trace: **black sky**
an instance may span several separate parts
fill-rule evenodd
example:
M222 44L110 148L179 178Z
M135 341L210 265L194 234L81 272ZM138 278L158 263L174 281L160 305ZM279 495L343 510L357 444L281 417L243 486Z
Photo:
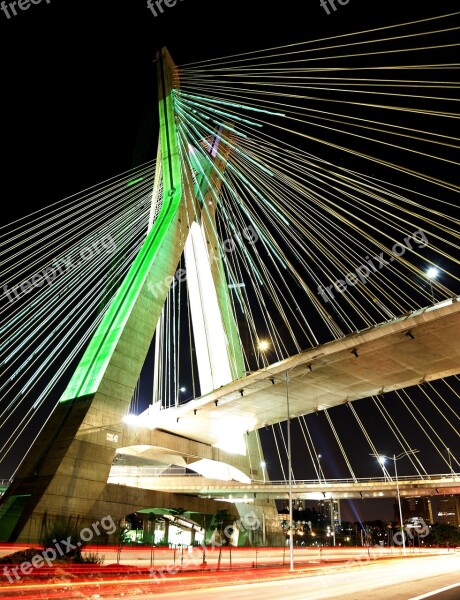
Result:
M50 5L43 1L9 19L0 11L1 90L0 103L1 132L0 140L3 224L93 185L154 157L156 153L156 74L154 60L157 50L166 45L177 64L384 26L456 10L459 2L444 0L441 7L413 1L387 1L352 0L328 16L317 0L270 3L261 1L225 3L207 0L182 0L155 18L147 8L146 0L51 0ZM320 444L323 421L315 429ZM145 142L141 149L138 145L140 131ZM330 476L335 476L333 463L329 461ZM361 518L378 516L364 511ZM277 479L277 468L272 461L273 475ZM328 445L324 432L323 447Z
M48 4L43 1L9 19L0 11L0 33L2 78L0 147L4 213L2 219L29 212L29 207L46 205L131 167L139 129L145 130L150 118L156 126L156 79L154 60L156 51L166 44L177 64L344 33L421 18L435 9L423 9L421 3L388 1L381 3L354 0L328 16L318 1L269 4L257 0L247 4L212 2L208 0L184 0L155 18L147 8L145 0L118 1L53 0ZM146 160L155 156L156 141L154 136L144 155ZM443 2L443 12L455 7L455 2Z

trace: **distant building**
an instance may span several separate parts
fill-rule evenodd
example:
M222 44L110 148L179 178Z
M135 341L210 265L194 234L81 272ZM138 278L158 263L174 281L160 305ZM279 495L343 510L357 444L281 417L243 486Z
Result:
M306 509L305 500L301 499L297 499L293 504L294 508L294 510L303 511Z
M433 524L433 516L431 498L423 496L419 497L401 497L401 505L403 520L406 523L410 521L423 519L427 525ZM399 513L399 506L397 502L395 504L395 521L399 522L400 518Z
M340 502L337 498L332 500L322 500L318 502L317 509L318 513L324 516L324 521L331 523L333 515L333 520L335 528L340 527L341 525L341 521Z
M452 525L458 527L460 526L460 496L450 495L452 496L443 496L438 498L438 505L437 522L440 524L447 524Z

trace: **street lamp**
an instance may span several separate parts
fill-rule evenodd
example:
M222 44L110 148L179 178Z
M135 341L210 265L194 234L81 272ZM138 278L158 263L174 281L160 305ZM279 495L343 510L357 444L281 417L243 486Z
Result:
M386 460L393 460L394 464L395 475L397 491L397 497L399 509L401 531L403 548L403 555L406 556L405 536L404 531L404 525L402 513L400 493L399 486L396 461L400 459L410 455L416 454L419 451L416 449L410 449L410 450L403 452L398 455L393 454L393 456L389 457L384 455L370 454L374 457L383 465Z
M184 402L188 401L191 397L188 397L184 399L183 397L186 392L187 392L187 388L184 386L180 386L176 395L176 407Z
M388 481L391 481L391 478L386 468L385 467L385 463L386 457L378 455L372 455L376 457L382 468L383 474L384 472L384 476L385 482L388 478Z
M433 304L435 303L434 294L432 281L436 279L439 274L439 273L438 269L434 267L429 267L426 273L426 274L430 282L430 287L432 300L432 304Z
M262 361L263 365L266 368L268 366L268 362L266 358L266 352L270 349L270 345L269 341L265 340L260 340L258 347L259 352L262 357Z
M294 571L293 544L293 529L292 486L291 463L292 465L291 448L291 428L290 419L289 396L289 369L286 372L286 397L287 419L287 432L288 454L288 475L289 497L289 535L290 557L290 572Z
M262 359L265 369L268 364L266 360L265 354L269 349L270 345L268 341L266 340L261 340L258 347L263 359ZM261 468L262 468L263 478L264 483L266 482L265 471L266 464L263 460L260 464Z

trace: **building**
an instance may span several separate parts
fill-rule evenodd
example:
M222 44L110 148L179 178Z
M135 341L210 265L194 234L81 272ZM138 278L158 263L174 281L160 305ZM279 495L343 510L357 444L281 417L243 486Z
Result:
M446 524L458 527L460 526L460 497L455 495L443 496L438 498L438 503L437 522L440 524Z
M322 500L318 502L317 509L318 513L324 516L324 521L333 524L336 529L341 526L341 522L340 501L337 499L332 499L330 500Z
M401 506L404 524L410 521L423 519L427 525L433 525L433 516L431 498L423 496L421 497L401 497ZM400 518L399 513L399 506L397 502L395 504L395 521L399 522Z

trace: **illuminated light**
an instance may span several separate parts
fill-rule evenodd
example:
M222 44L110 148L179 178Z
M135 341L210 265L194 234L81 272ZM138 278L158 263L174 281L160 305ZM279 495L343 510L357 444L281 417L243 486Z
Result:
M140 177L140 178L135 179L131 181L126 184L126 187L129 187L134 185L144 180L144 177Z
M188 390L184 387L181 387L180 390L180 392L185 392Z
M434 267L430 267L427 271L426 274L429 279L436 279L439 274L439 270L438 269Z
M133 414L128 414L123 418L123 422L130 425L134 425L138 423L139 421L139 419L137 415Z
M242 104L238 104L231 102L218 99L213 99L192 94L181 92L181 96L193 99L204 100L208 105L209 103L227 106L244 109L250 111L272 115L277 116L286 117L285 113L279 113Z
M246 445L243 434L238 434L230 429L225 432L221 432L219 436L219 441L212 446L222 450L230 454L246 456Z
M269 348L269 342L265 340L261 340L259 344L259 350L263 352L268 350Z
M187 466L204 477L210 479L214 479L222 481L229 481L234 480L240 483L251 483L251 479L244 473L235 467L226 463L209 459L201 459Z
M383 456L379 456L378 458L378 462L382 465L385 464L386 460L387 459Z
M230 502L234 504L242 503L247 504L252 503L255 501L253 499L237 498L232 498L220 497L218 498L214 498L215 501L228 502Z
M185 260L190 302L190 309L193 327L200 384L202 395L210 392L228 383L233 379L228 350L228 341L221 313L216 289L209 261L209 256L203 234L198 224L193 222L190 228L190 232L185 247ZM214 332L212 336L206 335L210 331ZM201 301L206 297L206 305Z
M97 392L131 314L171 225L177 215L182 198L182 177L172 93L170 93L159 103L160 123L160 136L162 152L162 164L165 182L163 193L164 200L158 215L142 246L104 316L93 335L87 348L65 390L60 399L61 403L92 395Z

